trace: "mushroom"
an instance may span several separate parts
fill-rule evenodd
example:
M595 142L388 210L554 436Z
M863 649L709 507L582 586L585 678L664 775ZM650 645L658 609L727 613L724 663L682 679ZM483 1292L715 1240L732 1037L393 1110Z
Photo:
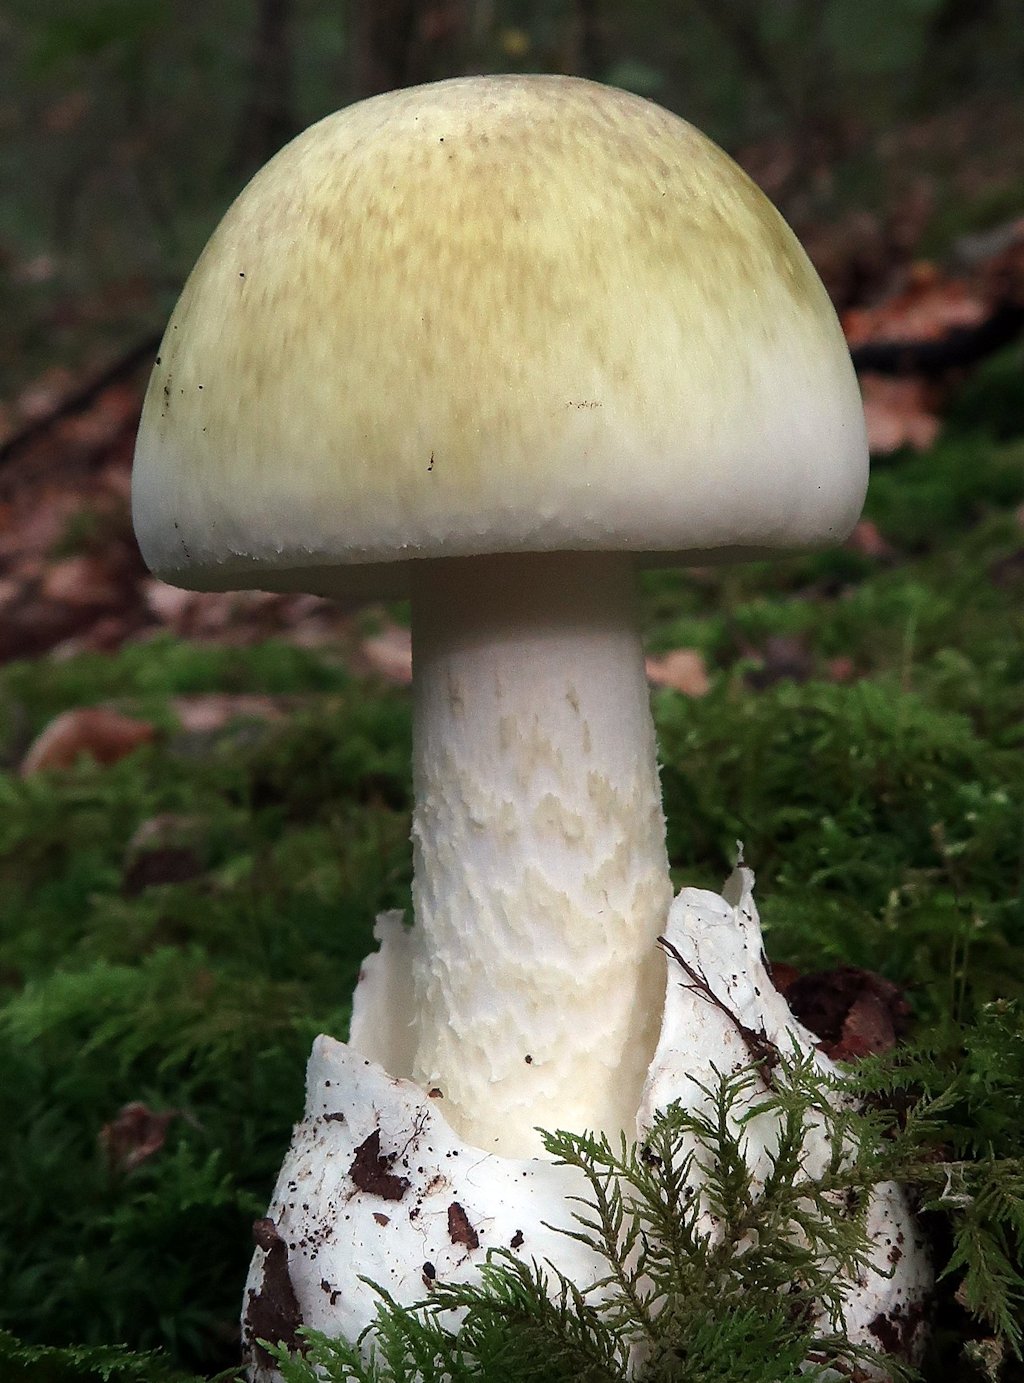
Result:
M337 596L411 594L414 674L414 926L386 919L356 995L350 1046L389 1074L443 1095L443 1124L463 1144L512 1161L542 1155L538 1127L632 1132L661 1029L666 964L656 945L671 902L655 746L632 585L637 563L723 561L839 541L853 526L863 502L868 460L861 403L843 335L822 284L784 220L730 158L684 121L634 96L573 78L507 76L457 79L375 97L321 121L280 151L239 196L200 257L169 323L146 397L132 482L135 526L146 562L166 581L207 589L259 588Z

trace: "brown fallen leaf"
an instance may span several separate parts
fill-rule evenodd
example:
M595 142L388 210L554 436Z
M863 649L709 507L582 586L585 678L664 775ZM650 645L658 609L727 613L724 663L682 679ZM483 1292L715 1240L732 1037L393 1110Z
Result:
M154 577L146 577L141 583L141 593L144 604L150 613L163 623L177 625L182 622L195 603L196 597L194 592L172 586Z
M119 648L127 639L131 631L131 626L127 620L118 615L106 615L94 620L83 631L52 645L49 656L55 661L65 661L84 652L110 652Z
M6 607L13 604L21 597L23 590L22 582L9 578L0 578L0 613Z
M921 378L888 378L866 372L860 379L870 452L876 455L885 455L906 446L916 450L926 450L934 443L940 430L940 421L935 412L934 388Z
M122 1174L128 1173L155 1155L164 1146L168 1126L182 1113L175 1109L157 1113L151 1110L142 1102L134 1101L123 1106L115 1118L103 1126L99 1135L99 1141L111 1171Z
M834 1059L851 1061L871 1054L889 1051L897 1042L897 1020L886 997L872 990L865 990L854 1000L844 1020L838 1040L825 1046L826 1053Z
M785 989L785 997L795 1016L820 1038L822 1051L835 1060L855 1060L868 1054L887 1051L893 1047L906 1028L910 1010L901 990L894 984L874 972L851 965L832 970L809 973L792 980Z
M881 560L891 560L897 556L896 550L886 539L872 520L862 519L855 526L845 543L846 548L860 555Z
M61 440L65 445L95 453L108 449L126 428L134 432L138 416L138 398L134 386L127 384L115 384L100 393L90 408L72 415L60 423Z
M842 323L850 346L871 342L936 340L955 329L976 326L988 316L990 306L974 287L961 280L948 278L934 264L922 262L911 266L905 289L870 307L851 308L842 314Z
M401 626L388 624L374 637L363 640L359 647L359 653L370 670L387 681L399 685L409 685L412 680L412 648L410 630Z
M40 586L40 595L44 598L85 610L119 605L126 594L113 578L105 564L97 558L83 555L70 557L55 563L46 571Z
M29 285L39 285L51 282L60 271L61 265L59 260L50 254L40 253L12 266L9 272L12 282Z
M185 638L236 643L258 642L270 637L281 637L301 646L318 647L338 641L351 623L333 602L316 596L280 594L261 592L199 592L177 589L153 577L144 577L139 584L139 592L149 617Z
M273 612L279 608L283 597L270 592L245 590L236 592L195 592L195 603L189 632L201 638L223 639L230 631L252 625L259 627L274 627Z
M297 705L301 704L301 699L283 697L275 698L266 695L242 693L236 694L209 693L171 698L170 708L183 730L189 733L206 734L221 730L231 722L240 719L267 721L279 721Z
M51 413L74 385L74 376L68 368L63 366L52 366L25 387L15 401L15 409L22 420L31 420L46 416Z
M30 597L25 598L22 592L22 598L16 598L8 606L0 620L0 659L33 657L74 636L81 626L81 616L68 607Z
M785 962L770 961L770 974L773 984L780 994L786 996L790 988L800 977L801 972L795 967Z
M73 88L45 107L41 117L43 125L50 133L65 134L77 127L89 111L93 103L93 94L82 88Z
M711 683L702 654L697 649L679 648L658 656L649 656L646 660L646 673L648 681L654 686L670 688L690 697L701 698L710 690Z
M829 680L838 684L845 684L853 680L857 676L856 666L853 660L844 654L827 660L825 667L826 674Z
M112 764L155 738L155 727L147 722L129 717L109 709L95 707L70 710L59 715L46 726L29 748L21 764L21 777L28 777L41 771L67 768L85 755L102 764Z
M0 562L30 556L42 556L51 551L63 536L69 524L85 507L80 497L70 493L49 493L37 497L32 507L8 506L9 512L0 530Z
M762 690L784 680L789 680L801 683L809 679L813 671L813 659L802 637L794 635L773 635L766 640L761 655L761 666L751 669L746 676L747 684L757 690Z

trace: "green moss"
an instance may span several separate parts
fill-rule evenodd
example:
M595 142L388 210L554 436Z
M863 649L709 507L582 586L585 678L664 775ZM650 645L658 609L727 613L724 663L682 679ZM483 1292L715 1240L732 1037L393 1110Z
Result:
M0 1321L31 1342L61 1345L126 1340L139 1349L162 1346L191 1368L227 1364L250 1245L249 1226L269 1197L287 1128L301 1108L304 1064L312 1037L321 1029L344 1032L352 989L376 911L407 902L407 716L393 700L342 698L323 717L302 716L242 747L232 738L202 757L182 757L170 747L148 749L106 770L91 766L23 782L0 777L0 981L7 989L0 1015L0 1145L9 1191L0 1201ZM143 822L165 812L187 817L202 846L193 878L135 889L126 887L132 837ZM137 1099L157 1110L179 1110L161 1155L127 1176L111 1175L96 1141L124 1104ZM205 657L163 647L175 687L193 685ZM95 687L96 669L80 667L79 695ZM264 650L250 663L249 674L263 687ZM140 667L132 650L124 656L126 684ZM27 688L32 671L13 668L10 679Z

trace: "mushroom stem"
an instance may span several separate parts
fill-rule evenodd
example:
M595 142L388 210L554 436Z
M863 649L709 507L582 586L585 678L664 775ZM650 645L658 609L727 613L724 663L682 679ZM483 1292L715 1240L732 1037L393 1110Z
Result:
M615 554L561 553L442 560L420 566L413 595L414 731L414 1081L443 1092L445 1116L469 1143L513 1157L542 1153L537 1127L634 1133L640 1092L656 1045L663 1003L663 968L655 943L672 903L656 755L629 559Z

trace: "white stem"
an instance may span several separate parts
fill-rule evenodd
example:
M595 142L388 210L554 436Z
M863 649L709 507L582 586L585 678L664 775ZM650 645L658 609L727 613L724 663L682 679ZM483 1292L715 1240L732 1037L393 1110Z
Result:
M634 1133L640 1093L657 1040L663 1003L663 963L655 944L671 902L655 744L628 558L578 553L423 562L413 599L414 743L415 1081L443 1092L445 1115L468 1142L511 1157L541 1152L536 1127Z

